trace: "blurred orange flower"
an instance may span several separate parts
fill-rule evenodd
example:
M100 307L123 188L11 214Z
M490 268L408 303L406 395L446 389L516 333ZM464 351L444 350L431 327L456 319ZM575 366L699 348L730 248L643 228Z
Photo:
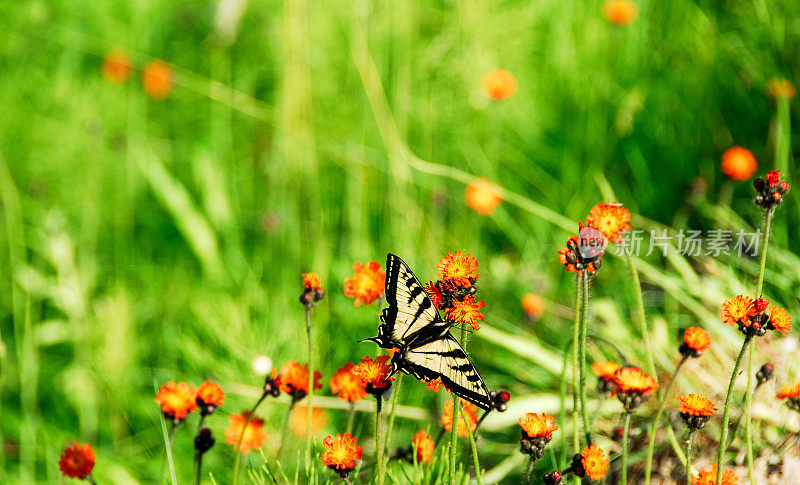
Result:
M292 433L299 437L306 437L308 432L308 406L297 406L292 409L289 419L289 427ZM312 436L316 436L328 424L328 417L326 412L322 408L316 407L312 407L312 413L311 430Z
M630 0L607 0L603 5L603 14L607 21L614 24L624 26L632 23L638 17L638 6Z
M475 331L479 329L478 321L485 321L485 317L481 310L485 305L484 301L476 302L474 296L468 296L462 301L455 300L452 307L446 311L446 319L455 324L470 324Z
M172 70L168 64L161 60L154 60L147 64L144 69L142 75L142 82L146 93L152 98L156 100L160 100L164 99L171 93L173 85L173 75Z
M299 396L297 398L301 398L307 394L309 390L309 372L308 365L300 365L297 361L292 359L283 365L277 373L273 368L273 375L279 383L280 390L285 393ZM320 380L322 376L320 371L314 371L314 389L321 389L322 387Z
M229 421L230 425L225 434L227 444L231 445L236 449L241 436L241 453L246 454L255 449L260 449L267 437L266 433L263 429L264 420L260 418L253 416L245 427L249 414L249 411L243 411L239 414L234 414L229 417Z
M155 398L155 402L160 405L162 413L168 418L174 420L182 420L191 412L197 410L196 393L195 389L184 382L180 382L177 384L173 381L169 381L167 385L162 385Z
M474 432L477 427L478 416L477 415L477 406L463 400L459 400L462 407L463 413L459 413L457 429L457 435L461 437L467 436L468 430ZM441 420L446 431L451 431L453 424L454 400L450 399L445 404ZM467 419L465 422L464 415Z
M715 485L716 483L718 467L715 463L710 470L701 471L692 481L693 485ZM722 485L737 485L738 479L732 471L728 469L723 469Z
M591 366L592 371L598 378L609 379L613 379L617 371L621 367L619 364L612 362L594 362Z
M469 253L464 254L461 250L449 254L441 259L437 265L437 269L439 272L439 279L464 287L470 287L478 277L477 269L478 265L477 259Z
M684 333L684 344L690 349L696 353L701 353L711 347L711 341L706 331L701 328L692 326L687 328Z
M723 172L732 179L738 181L745 181L750 179L757 169L757 162L751 151L745 148L739 146L735 146L730 148L723 153L721 167Z
M482 85L485 92L490 99L497 101L508 99L516 93L518 88L518 83L514 75L510 71L503 69L497 69L487 73L483 78Z
M777 305L771 306L769 317L769 322L772 328L784 334L788 334L792 327L792 320L785 309Z
M750 326L750 317L757 315L754 304L754 300L748 296L738 295L725 301L722 305L719 312L723 323L733 326L740 324L744 326Z
M417 463L429 463L432 457L435 447L435 442L425 430L420 430L412 437L412 449L415 450L416 460Z
M362 399L367 395L366 390L367 384L358 376L352 373L354 366L353 362L347 362L344 366L340 367L330 380L331 393L338 394L339 398L349 402L354 402Z
M96 454L90 445L74 443L72 446L68 446L60 456L59 461L59 467L63 475L69 478L83 478L91 474L95 464Z
M789 80L784 79L772 78L767 83L767 90L770 96L774 98L781 98L790 99L795 96L795 88Z
M202 407L213 412L214 408L224 404L224 399L225 395L222 389L218 384L206 381L197 388L196 398L197 404Z
M440 310L444 298L440 290L439 290L434 282L429 282L425 284L425 289L429 297L436 308Z
M302 273L302 281L305 288L309 290L316 290L321 289L321 279L319 275L315 273Z
M618 387L619 392L624 393L636 393L648 396L658 389L658 384L655 378L646 374L640 369L636 367L622 367L615 372L614 380Z
M545 311L546 305L544 299L539 295L535 293L526 293L521 299L521 304L524 312L528 318L537 319L542 316Z
M684 415L708 417L713 416L716 410L716 404L708 398L704 396L694 394L690 394L685 396L679 396L677 399L680 405L678 412Z
M355 298L354 305L359 307L362 303L369 305L376 299L380 298L384 291L386 275L381 270L380 264L374 261L370 261L367 265L357 262L353 266L355 273L353 278L344 279L344 294L349 298Z
M786 399L795 399L800 397L800 383L790 386L783 387L777 394L776 397L781 400Z
M502 194L496 184L485 178L478 178L468 184L465 190L465 198L467 206L482 215L489 216L499 206L503 199Z
M121 84L126 82L131 77L133 70L133 65L131 59L124 51L119 50L115 50L108 53L103 60L102 67L102 74L104 79L108 82L114 84Z
M440 376L428 382L430 383L425 388L432 391L438 393L441 387L444 387L446 391L447 390L448 390L446 386L444 386L443 382Z

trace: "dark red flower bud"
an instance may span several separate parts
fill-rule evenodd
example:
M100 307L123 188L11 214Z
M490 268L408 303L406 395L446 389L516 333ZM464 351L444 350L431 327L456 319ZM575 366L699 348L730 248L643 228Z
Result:
M763 313L768 307L769 305L769 301L761 297L758 297L754 302L754 308L757 314Z

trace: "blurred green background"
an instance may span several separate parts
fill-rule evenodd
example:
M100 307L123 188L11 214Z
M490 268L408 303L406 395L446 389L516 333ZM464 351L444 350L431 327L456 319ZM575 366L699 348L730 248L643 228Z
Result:
M153 386L171 380L218 380L228 392L225 406L208 421L219 441L205 462L221 483L227 483L234 454L223 438L227 415L252 405L262 379L251 371L251 360L264 353L278 365L291 358L306 362L300 272L319 272L328 295L313 313L324 384L341 364L376 351L355 341L375 334L377 307L355 308L341 288L355 261L384 260L388 251L401 255L422 279L432 279L437 258L460 248L480 261L480 298L486 302L487 324L471 338L472 357L491 389L510 388L518 405L487 423L481 449L485 467L508 464L499 480L518 475L515 419L528 410L556 413L562 350L570 339L574 281L557 262L556 252L596 202L616 199L632 211L637 229L747 228L760 225L749 182L732 182L719 171L721 152L736 144L753 150L761 173L778 165L794 181L796 99L772 99L766 82L779 77L800 84L800 3L793 0L638 2L639 16L627 27L606 21L601 2L566 0L512 1L308 0L130 1L17 0L0 3L0 346L2 440L0 481L6 483L58 482L57 454L73 439L89 442L99 451L95 476L101 483L154 483L161 474L163 441ZM738 337L715 319L719 302L744 286L756 269L752 260L652 256L639 259L659 370L672 373L678 329L691 324L705 326L721 343L696 370L709 378L686 380L684 386L712 385L729 371ZM638 332L630 322L634 298L624 260L609 256L593 285L593 332L616 338L633 363L644 364ZM767 294L797 315L800 277L797 189L777 215ZM436 410L446 398L407 378L402 401L433 420L399 419L393 445L404 446L417 428L437 429ZM506 188L505 202L490 216L481 216L464 205L464 185L480 175ZM156 57L171 65L175 86L165 100L151 100L142 88L141 69ZM482 76L496 67L511 70L520 84L515 97L492 102L481 89ZM109 84L100 73L104 55L116 49L129 53L135 70L126 84ZM191 478L191 425L177 431L175 449L181 481ZM286 404L269 401L261 409L274 451L285 414ZM534 324L525 320L519 299L531 291L547 300L546 314ZM344 413L331 409L323 435L343 429ZM359 416L361 442L370 443L370 420ZM600 429L610 430L618 410L610 404ZM765 339L759 350L769 359L778 344ZM606 347L591 347L591 357L613 356ZM778 381L791 380L794 371L786 361ZM765 397L764 416L782 412ZM289 438L287 446L299 450L303 440Z

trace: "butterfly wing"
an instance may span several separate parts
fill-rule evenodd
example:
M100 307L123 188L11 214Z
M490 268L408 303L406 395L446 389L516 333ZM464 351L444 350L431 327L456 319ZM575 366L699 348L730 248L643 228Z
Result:
M438 312L423 286L402 259L390 253L387 257L387 274L385 290L386 301L389 306L382 311L381 319L384 323L380 332L391 340L406 345L420 338L421 336L444 332L449 325L441 319Z
M439 377L447 388L468 401L485 410L490 409L491 405L488 389L468 357L458 342L448 331L444 336L407 349L403 360L399 366L402 371L409 373L422 380L429 381Z

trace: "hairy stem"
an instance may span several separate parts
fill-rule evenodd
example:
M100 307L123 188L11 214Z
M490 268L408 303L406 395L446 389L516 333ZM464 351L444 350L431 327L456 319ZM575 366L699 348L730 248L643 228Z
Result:
M625 412L625 417L623 430L622 445L622 453L621 476L621 485L627 485L627 474L628 452L628 439L630 424L631 416L632 412Z
M355 406L354 402L350 402L347 414L346 427L345 433L351 433L352 435L352 431L354 420L355 410Z
M656 430L661 420L666 404L668 396L672 388L683 365L686 361L688 357L684 356L678 364L672 378L665 391L662 395L655 416L650 424L645 473L645 483L649 483L651 473L654 450Z
M403 374L398 374L393 386L394 386L393 393L394 393L387 426L387 430L382 447L387 451L386 456L384 470L388 464L390 458L390 454L388 451L389 444L392 433L396 410L402 375ZM379 485L383 485L384 481L384 475L379 475Z
M589 275L585 272L579 277L582 281L582 300L583 306L579 339L579 355L580 375L579 384L580 388L579 393L586 445L591 445L591 421L589 418L589 411L586 402L586 343L588 322L589 306Z
M748 335L745 338L741 349L736 360L727 391L723 414L723 418L717 454L717 476L716 485L721 485L722 481L724 455L727 447L728 429L730 414L730 409L735 381L742 363L743 357L748 347L750 341L752 337Z
M687 441L687 447L686 456L687 460L685 470L686 468L686 481L687 485L692 485L692 473L691 469L692 457L692 452L694 437L694 430L690 430L689 435Z
M379 483L383 481L384 477L384 463L382 457L382 450L383 446L381 442L382 414L382 397L380 394L376 396L376 404L375 427L375 460L377 468L376 476L378 477Z
M313 410L312 403L314 387L314 365L312 324L311 319L311 306L307 305L305 311L305 316L308 346L308 377L309 381L308 385L307 404L307 429L306 438L305 461L306 472L309 471L311 459L312 437L312 430Z
M580 444L579 409L579 353L578 349L579 345L582 304L582 283L580 273L576 277L576 290L575 315L573 329L573 338L572 345L573 365L572 369L573 399L572 419L573 423L573 449L574 453L580 453L581 449ZM576 483L580 483L581 479L576 477Z

